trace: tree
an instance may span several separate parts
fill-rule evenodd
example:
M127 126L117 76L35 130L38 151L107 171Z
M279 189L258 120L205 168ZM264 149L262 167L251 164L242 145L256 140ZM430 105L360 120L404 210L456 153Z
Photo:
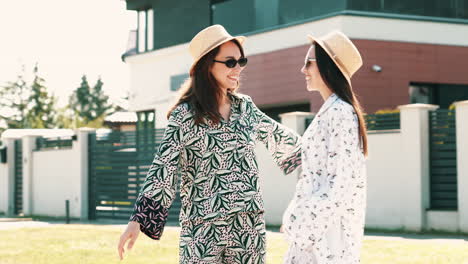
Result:
M38 67L36 63L33 71L34 75L33 82L31 86L31 93L29 99L29 104L27 116L27 121L32 128L53 128L56 126L55 122L56 117L56 113L55 109L56 99L54 95L49 95L49 94L45 85L45 80L39 76L38 71Z
M72 109L70 109L69 105L65 106L57 109L57 116L56 120L57 128L75 128L77 127L75 123L74 112Z
M16 81L12 82L8 82L6 86L0 87L0 106L2 110L0 113L0 118L7 127L8 128L51 128L55 127L55 109L54 109L56 98L48 93L45 84L45 80L39 76L39 71L37 63L33 70L34 78L31 85L26 82L24 77L25 73L24 66L22 67L22 71L17 77Z
M94 86L92 90L92 110L93 120L104 117L104 115L109 113L110 111L114 109L114 106L108 102L109 96L105 95L103 90L102 89L103 83L100 77L99 78Z
M28 108L27 110L30 94L30 89L24 79L25 70L23 65L22 71L17 77L16 81L12 82L8 82L7 85L0 88L0 109L1 107L0 118L6 124L7 128L22 128L29 127L27 118Z
M86 75L83 75L81 79L81 84L73 93L70 97L70 107L74 112L76 118L75 119L77 122L82 121L79 123L86 123L92 120L91 111L91 96L90 87Z
M74 91L70 98L70 107L74 113L74 127L88 126L97 128L102 127L105 116L107 114L114 109L113 105L108 102L108 97L102 89L103 85L101 78L99 78L93 88L90 88L86 75L83 75L80 86Z

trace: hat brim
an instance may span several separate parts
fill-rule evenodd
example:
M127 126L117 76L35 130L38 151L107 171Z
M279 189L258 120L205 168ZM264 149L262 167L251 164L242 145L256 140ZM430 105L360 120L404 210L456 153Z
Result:
M325 51L339 69L347 81L350 86L351 87L352 87L351 80L345 69L340 64L336 59L329 49L327 47L322 40L311 35L307 35L308 38L311 44L317 43L317 44L321 46L324 51L325 49Z
M190 68L189 74L190 72L191 74L194 67L202 57L209 53L210 51L223 44L230 41L235 39L236 40L243 46L244 41L245 43L246 37L244 36L234 36L236 37L231 37L224 39L221 40L215 43L208 49L202 53L201 54L198 58L194 60Z

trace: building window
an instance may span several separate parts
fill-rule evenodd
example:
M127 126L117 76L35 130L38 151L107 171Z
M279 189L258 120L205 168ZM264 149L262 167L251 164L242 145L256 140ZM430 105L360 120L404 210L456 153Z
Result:
M138 11L138 28L137 32L138 32L137 42L138 52L143 52L152 50L154 47L154 18L153 9L146 9Z
M315 17L336 12L344 11L346 8L346 0L333 0L335 1L319 0L312 1L310 0L276 0L278 7L278 24L287 24L309 19Z
M434 85L426 84L410 84L409 91L410 103L412 104L416 103L431 104L434 102L434 94L436 90L436 86L435 88Z
M155 113L152 109L148 111L143 111L137 112L137 117L136 144L139 151L143 151L146 150L151 151L154 149L155 141Z
M224 26L230 34L236 35L242 33L253 31L255 29L254 24L254 1L250 0L211 0L211 24L220 24Z
M232 34L241 34L254 31L311 18L333 12L342 11L346 9L346 0L336 0L332 1L320 0L313 1L309 0L211 0L211 24L222 24Z
M153 50L154 46L154 17L153 9L148 9L147 12L147 27L146 25L147 31L147 50Z
M153 110L149 110L147 111L143 111L137 112L137 130L148 130L155 129L155 114Z
M446 84L422 83L411 83L409 87L409 91L410 103L419 103L432 104L439 105L441 109L447 109L455 102L459 101L468 100L468 85Z
M331 1L325 0L216 0L211 0L211 24L221 24L232 34L242 34L271 27L292 23L296 23L301 21L328 14L338 13L346 10L350 10L394 14L452 18L464 19L468 19L468 6L466 0L450 0L446 1L434 0L338 0Z
M434 0L414 0L410 1L404 0L348 0L348 9L353 10L388 13L396 14L425 16L453 18L468 19L468 7L466 4L466 0L450 0L446 1Z
M177 91L181 86L189 77L189 75L187 74L178 74L180 75L175 75L171 76L170 83L170 90L173 91Z

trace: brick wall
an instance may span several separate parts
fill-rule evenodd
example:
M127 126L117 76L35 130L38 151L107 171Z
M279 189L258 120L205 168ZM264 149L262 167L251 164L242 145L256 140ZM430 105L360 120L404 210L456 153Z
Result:
M438 45L357 39L353 41L362 54L364 65L353 78L353 86L359 97L366 113L372 113L379 109L386 108L393 108L399 105L409 103L408 87L410 82L444 83L451 84L467 84L468 90L468 47ZM251 96L258 106L270 106L310 102L312 111L317 112L323 101L318 92L306 92L304 75L300 71L309 45L305 45L277 51L249 56L249 64L244 72L240 91ZM384 69L379 73L372 71L371 68L375 63Z

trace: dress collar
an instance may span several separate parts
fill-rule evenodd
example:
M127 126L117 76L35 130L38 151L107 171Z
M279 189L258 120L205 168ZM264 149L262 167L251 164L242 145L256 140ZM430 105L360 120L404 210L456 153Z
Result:
M245 99L244 97L237 93L233 92L228 92L228 95L231 100L231 102L236 104L239 103L243 102Z
M332 106L334 102L335 102L340 98L334 93L332 93L327 99L321 107L317 115L318 116L319 116L325 112Z

